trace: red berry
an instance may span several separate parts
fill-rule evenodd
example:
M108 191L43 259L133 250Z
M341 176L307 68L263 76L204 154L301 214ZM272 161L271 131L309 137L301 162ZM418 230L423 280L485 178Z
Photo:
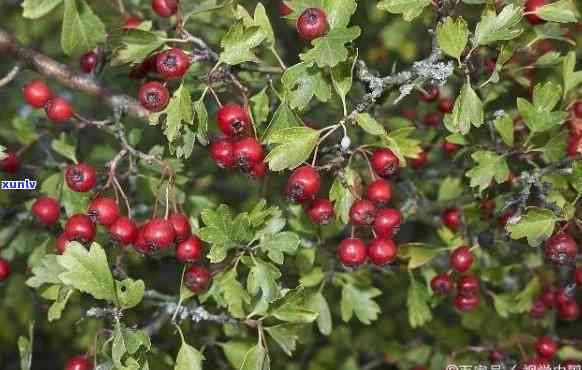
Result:
M499 226L504 227L508 224L507 223L512 216L514 215L514 211L512 210L508 210L500 215L497 222Z
M543 6L547 4L546 0L526 0L525 3L525 12L528 13L535 13L535 12L538 8ZM525 16L528 22L532 25L537 25L545 22L545 21L535 14L526 14Z
M468 246L462 246L455 249L450 256L450 265L456 270L461 273L463 273L470 269L474 261L474 258Z
M258 163L262 162L264 158L264 151L262 145L253 137L246 137L236 141L233 145L233 152L235 164L239 167L245 172L250 172L253 167Z
M452 231L456 231L460 228L462 220L461 219L461 215L458 209L454 208L450 209L445 210L441 217L443 224Z
M148 244L147 244L145 239L144 236L144 225L138 227L137 234L135 241L134 240L133 245L137 251L146 254L150 253L152 250Z
M450 113L453 111L454 105L454 101L450 98L442 98L439 102L438 107L439 111L443 113Z
M578 286L582 286L582 266L579 266L578 268L577 266L574 272L574 278L575 282Z
M153 54L145 59L139 64L131 69L128 75L129 79L141 79L147 76L147 74L156 70L156 62L157 54Z
M249 173L248 174L250 178L254 179L258 179L263 177L267 175L268 170L267 166L265 162L260 162L258 163L257 163L251 168Z
M1 161L0 162L0 170L7 173L14 173L18 172L20 168L21 162L20 158L16 154L12 152L8 152L5 158Z
M186 285L191 291L195 293L199 293L203 291L208 287L211 277L210 273L206 268L199 266L192 266L186 271L184 279Z
M370 226L374 221L376 214L376 209L373 203L366 199L362 199L354 202L351 207L349 215L351 224L357 226Z
M322 198L314 200L310 203L306 210L307 214L310 219L314 224L325 225L330 222L334 215L334 208L332 203L329 199Z
M503 361L505 357L504 353L499 349L494 349L489 352L489 359L491 363L499 363Z
M453 280L448 273L442 273L437 275L432 279L430 284L432 289L434 293L441 295L448 295L452 291L453 287Z
M180 49L176 48L172 48L158 53L156 60L156 70L165 80L180 79L184 75L190 66L190 57Z
M116 221L119 216L119 211L117 203L114 199L106 197L97 197L90 202L88 210L88 215L94 223L97 223L104 226L108 226L112 224Z
M556 354L558 346L556 342L551 338L547 336L543 336L538 338L535 344L535 349L539 356L546 359L551 359Z
M138 234L138 230L137 226L134 221L127 217L122 216L117 218L115 222L109 226L109 236L111 240L120 245L125 246L134 243L137 238Z
M0 258L0 282L5 280L10 276L11 272L11 268L10 263L6 260L2 258Z
M371 160L371 164L373 169L375 173L382 177L388 177L393 174L398 170L400 163L396 155L389 149L378 149L373 152Z
M495 209L495 202L493 199L487 198L481 202L481 206L480 207L483 213L483 216L488 219L492 216Z
M426 90L426 95L424 92L421 96L421 99L426 102L432 102L438 99L439 95L440 95L438 87L434 86L431 86L430 88Z
M43 224L48 226L52 225L59 219L60 213L60 206L57 200L51 197L44 196L38 198L32 206L31 210L33 214L39 222Z
M90 360L86 357L82 355L71 357L67 363L65 370L91 370L93 369L93 365Z
M337 252L340 260L344 265L348 266L357 267L363 264L366 260L366 246L362 240L358 238L347 238L342 241L339 246Z
M554 264L559 265L570 264L575 262L577 253L577 247L576 243L568 234L562 233L558 233L547 240L545 247L545 255L547 260Z
M70 119L73 115L73 110L68 100L60 97L54 97L53 99L49 100L45 108L46 113L48 118L55 123L61 123L66 121Z
M176 248L176 259L179 261L184 263L189 262L194 262L199 261L202 257L202 252L203 248L201 240L195 235L191 235L186 239L179 243Z
M426 126L433 127L438 126L442 121L442 116L440 112L431 112L433 113L429 113L423 118L423 122Z
M321 36L327 31L327 18L325 13L323 10L316 8L308 8L300 15L297 21L297 29L299 34L303 39L308 40L312 40Z
M560 306L559 305L558 311L560 318L565 321L573 321L577 319L580 315L580 310L579 306L576 302L572 301L564 305Z
M459 145L454 143L452 143L446 140L443 140L442 147L445 152L450 155L456 153L459 148Z
M134 29L138 28L143 21L140 17L136 16L129 16L125 21L125 23L123 27L124 30Z
M570 133L567 148L567 153L570 157L574 157L578 155L579 152L582 152L582 135L573 133Z
M283 17L289 15L294 11L283 1L281 1L279 5L279 15Z
M416 118L416 114L417 112L415 108L405 107L403 107L401 111L402 116L411 121L415 119Z
M164 17L169 17L173 15L177 12L178 6L178 0L152 0L152 8L159 16Z
M554 308L556 305L556 289L552 287L546 287L542 293L542 294L541 298L546 307L550 308Z
M398 230L402 222L401 214L398 210L390 208L378 210L375 217L373 225L373 229L377 236L385 238L391 238Z
M496 67L497 59L495 58L489 58L484 60L484 68L487 73L493 73Z
M62 233L57 239L56 244L56 250L57 250L59 254L63 254L70 240L66 233Z
M24 96L24 100L30 105L36 108L41 108L45 106L52 97L52 93L48 86L44 82L40 80L34 80L26 84L23 91Z
M171 223L167 220L154 218L152 219L144 225L144 238L147 245L150 249L163 249L169 247L173 242L176 236L175 231Z
M560 288L556 290L554 296L555 301L555 305L558 307L569 304L570 303L574 301L574 293L575 293L574 289L571 289L567 287L563 287L565 288Z
M544 303L542 298L537 298L539 299L534 300L532 304L532 306L530 310L530 316L535 319L542 317L545 313L546 313L547 309L546 305Z
M479 292L480 286L480 280L474 275L470 274L466 275L460 277L457 282L457 290L459 295L470 296L475 295Z
M96 182L96 173L95 168L90 165L83 163L79 163L77 164L68 166L66 172L65 177L68 187L72 190L76 192L86 192L90 190L95 186Z
M477 307L478 306L480 301L478 296L476 295L469 296L461 295L457 295L454 300L454 304L456 308L460 311L464 312L471 311Z
M580 100L576 102L570 107L570 110L574 116L578 118L582 118L582 100Z
M293 172L289 178L285 187L285 195L287 199L292 202L300 203L313 198L316 196L320 189L320 177L317 171L311 166L307 165L298 168Z
M77 241L81 243L86 243L91 241L94 239L96 232L96 227L88 216L83 214L75 214L68 219L64 227L65 233L70 240Z
M170 98L170 94L167 88L159 82L155 81L151 81L142 85L140 89L138 94L141 105L148 110L152 112L160 112L166 107L169 102Z
M394 261L398 253L398 247L391 239L377 238L371 241L368 245L367 250L367 255L371 262L378 266L384 265L390 263Z
M192 233L190 222L188 218L185 214L179 213L174 213L169 216L168 220L172 225L174 229L176 237L176 241L179 242L187 239Z
M217 121L220 131L230 137L242 135L247 133L250 127L251 123L250 117L243 107L234 103L230 103L222 106L217 113Z
M95 67L97 63L97 55L94 51L89 51L81 56L80 63L81 68L83 72L87 73L91 73Z
M213 142L210 146L210 154L212 158L219 167L224 168L229 168L234 166L235 162L233 148L233 144L229 140L225 139L220 139Z
M412 168L417 169L425 166L428 162L428 154L426 151L422 150L423 151L419 152L417 158L415 158L411 159L410 163Z
M390 201L392 197L392 190L390 182L382 179L378 179L368 185L367 192L367 198L371 201L378 207L382 207L387 206Z

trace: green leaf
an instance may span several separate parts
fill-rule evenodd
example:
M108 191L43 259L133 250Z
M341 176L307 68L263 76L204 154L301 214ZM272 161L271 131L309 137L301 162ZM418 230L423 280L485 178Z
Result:
M268 43L272 45L275 44L275 37L273 29L264 6L262 3L258 3L255 9L254 16L254 25L258 26L263 32Z
M577 160L572 163L572 173L570 177L570 182L574 188L578 193L582 193L582 160Z
M258 247L263 250L273 262L280 264L284 264L284 254L294 255L299 246L300 240L298 235L292 232L282 232L277 234L264 237Z
M486 45L499 41L510 40L519 36L523 30L518 26L523 15L523 10L519 7L511 4L504 7L502 11L496 15L491 15L487 14L482 16L481 20L477 25L473 42L475 46Z
M255 345L249 349L245 356L242 364L239 370L270 370L270 361L268 353L265 348L260 345Z
M317 320L316 320L320 333L327 336L331 334L332 328L332 323L331 312L327 301L323 295L320 291L317 291L307 296L306 301L306 307L312 311L317 312Z
M21 335L18 339L18 348L20 356L20 360L21 370L31 370L32 366L33 345L34 341L34 321L29 324L28 334L28 338Z
M40 18L44 16L50 12L63 2L63 0L24 0L21 5L23 9L23 17L30 19L36 19Z
M68 301L71 296L74 292L74 289L67 287L63 287L58 290L58 294L52 305L49 308L47 317L49 322L55 321L60 319Z
M496 130L499 134L504 143L509 146L513 146L514 142L514 126L513 121L508 115L504 115L495 119L493 123Z
M197 134L198 140L202 143L207 143L208 141L207 135L208 131L208 115L207 110L204 104L204 96L203 96L194 103L194 111L196 116L197 130Z
M329 195L330 200L334 203L334 208L336 217L345 224L349 223L349 211L360 190L362 181L358 172L350 168L347 168L340 172L335 178L330 190Z
M300 286L297 288L289 291L282 297L272 302L269 314L279 320L294 323L312 323L317 317L317 313L307 308L305 302L306 299L304 287Z
M270 108L269 97L267 93L268 87L264 87L261 91L250 98L252 106L252 110L255 124L258 126L265 122L268 117Z
M353 75L357 60L358 60L358 54L357 49L354 54L349 57L347 61L339 63L339 64L331 69L331 74L333 86L336 92L342 101L343 106L345 115L347 114L347 104L346 99L347 95L352 88L353 80Z
M62 256L57 256L57 262L66 270L59 275L59 279L65 284L69 285L82 292L90 294L97 299L103 299L112 302L117 302L116 294L113 277L109 268L105 251L98 243L92 243L89 252L80 243L74 242L70 242Z
M415 269L424 265L429 262L438 255L439 251L434 248L430 248L427 244L421 243L407 243L399 246L399 254L398 252L400 258L409 259L408 266L409 270Z
M538 276L534 275L529 280L525 288L515 296L515 303L514 312L519 313L529 312L533 304L534 299L540 294L542 289L540 280Z
M119 304L122 309L127 309L132 308L138 305L141 301L143 297L145 290L145 283L141 280L135 280L128 278L121 281L116 281L116 286L117 296L119 300Z
M562 71L563 73L564 90L564 94L565 94L577 86L582 82L582 71L575 72L576 59L576 55L575 51L570 51L566 56L563 61Z
M344 28L348 26L351 16L355 13L357 6L356 0L323 0L323 10L325 11L329 28L332 29L340 28Z
M282 102L279 106L275 112L267 129L262 137L263 141L268 141L273 133L280 130L285 128L298 127L302 126L302 123L297 117L293 111L286 102Z
M452 200L458 198L462 194L463 190L463 186L462 182L460 178L447 177L443 180L439 186L438 195L437 199L439 202Z
M454 58L459 58L467 45L469 34L468 26L465 20L461 17L455 19L451 17L446 17L442 22L437 25L436 35L438 44L439 46L445 53Z
M340 304L342 320L347 323L355 315L359 321L367 325L376 320L381 310L378 304L372 299L382 294L381 291L375 288L359 288L348 282L343 284L341 300Z
M235 266L231 270L216 277L215 283L218 288L219 294L221 294L228 308L229 313L236 318L244 318L246 314L245 311L245 306L251 304L251 297L241 283L237 280L237 270Z
M174 93L168 105L163 111L156 113L150 114L150 122L155 125L159 123L161 117L164 116L165 128L164 132L169 142L173 142L180 134L182 126L182 122L191 123L193 119L192 101L187 88L186 89L183 82L178 89Z
M65 0L65 6L61 39L61 46L66 55L70 55L77 51L82 52L86 52L95 48L97 44L105 42L107 36L104 25L100 19L94 14L89 6L82 0Z
M2 160L6 158L7 156L6 152L6 148L4 146L0 145L0 160Z
M216 210L206 209L202 211L201 216L205 226L199 230L198 236L204 241L211 244L211 249L208 257L212 263L217 263L224 260L229 250L235 248L238 244L246 241L249 237L249 231L250 221L247 214L241 214L235 218L233 218L232 212L227 205L222 204Z
M53 150L61 155L66 158L69 159L75 163L77 163L76 154L76 149L74 145L70 139L69 139L65 133L61 133L58 139L52 139L51 146Z
M418 282L415 278L411 276L410 285L408 291L407 305L409 322L412 328L420 327L432 320L432 313L428 302L430 298L430 293L427 286Z
M254 26L246 28L240 24L236 24L230 28L230 29L221 41L221 45L224 50L220 55L220 61L232 65L240 64L244 62L255 61L257 60L256 56L253 51L253 49L260 45L265 40L266 36L261 27Z
M497 183L502 183L506 181L509 174L509 168L505 157L490 151L477 151L470 156L477 164L471 170L467 171L466 176L470 178L470 187L478 187L480 192L486 189L491 183L494 178Z
M425 7L431 4L430 0L382 0L376 5L380 8L394 14L398 14L402 13L404 20L410 22L421 14Z
M228 341L230 342L220 344L220 345L224 352L225 356L229 362L235 369L239 369L242 365L246 355L249 350L251 349L252 345L247 342L233 341Z
M55 284L59 285L63 283L62 282L59 277L60 274L66 271L57 261L57 255L51 254L47 254L37 265L32 268L32 275L26 282L27 285L33 288L38 288L45 284Z
M115 324L114 336L112 346L112 356L113 362L117 368L125 370L137 370L141 368L136 360L128 356L134 355L143 346L148 352L151 347L150 339L145 330L134 330L123 327L119 322ZM126 357L126 362L122 361L124 357Z
M382 125L376 121L377 120L368 113L358 113L356 116L356 121L361 128L369 134L373 135L380 136L386 135L386 131Z
M421 145L421 140L416 139L409 137L416 131L416 127L403 127L392 131L387 135L383 137L383 143L388 148L398 157L401 167L406 166L406 158L417 158L422 151Z
M71 216L78 213L85 213L87 209L89 201L89 195L86 193L76 192L72 190L67 186L61 186L61 204L64 206L67 216Z
M122 46L116 50L111 64L114 66L129 64L137 64L142 62L155 51L160 48L165 44L165 33L161 32L157 32L140 29L132 29L125 31L122 40Z
M249 316L260 315L266 313L270 303L280 295L277 280L281 277L281 273L273 264L266 262L254 257L251 264L250 271L247 278L247 290L251 295L256 296L260 295L259 299L253 311Z
M494 306L497 312L501 317L506 318L510 315L509 314L514 312L515 307L513 301L514 297L514 293L508 293L496 294L492 293L494 301Z
M307 160L314 149L318 141L320 133L316 130L306 127L294 127L277 130L273 132L269 137L268 144L279 144L272 149L265 158L265 162L268 162L269 168L273 171L281 171L285 169L293 169L299 166Z
M517 108L527 127L534 133L546 131L562 124L568 116L568 113L564 112L552 112L538 108L523 98L517 98Z
M453 112L444 116L444 124L449 131L455 133L461 133L463 136L469 133L471 126L480 127L484 122L484 116L483 103L472 87L468 80L463 86L459 95L454 104Z
M317 38L312 41L313 48L306 52L300 55L301 60L305 62L314 62L320 67L333 67L348 59L348 51L345 44L354 40L360 36L361 32L360 28L356 26L348 28L339 28L330 30L327 35Z
M275 326L269 327L265 327L265 331L270 335L286 354L291 357L293 352L296 348L296 344L299 337L298 329L297 325L291 324L283 324Z
M562 23L576 23L579 17L579 13L576 5L574 1L570 0L560 0L555 2L539 7L535 10L535 14L539 17L547 21Z
M508 223L506 229L512 239L517 240L526 237L529 245L533 247L538 246L552 235L556 223L558 219L551 210L534 207L528 207L526 213L519 218L516 223Z
M551 163L558 162L566 156L566 151L570 135L568 131L564 130L552 136L543 147L539 148L542 152L542 156L543 160L547 163Z
M560 100L562 91L561 86L556 84L551 81L549 81L544 84L540 83L534 87L533 96L533 103L536 109L543 111L552 111L556 106Z
M195 348L183 342L181 346L177 356L175 365L174 370L202 370L202 365L203 357L201 353Z
M323 102L328 101L331 95L331 89L320 70L317 68L313 67L312 63L298 63L285 71L281 79L289 100L290 107L304 109L314 97Z

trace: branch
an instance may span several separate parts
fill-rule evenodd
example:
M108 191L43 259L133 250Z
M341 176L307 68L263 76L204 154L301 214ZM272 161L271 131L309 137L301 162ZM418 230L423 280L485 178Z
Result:
M5 54L15 57L44 76L55 79L60 83L72 89L77 90L97 98L105 103L117 111L125 111L131 116L146 122L149 113L136 99L124 94L114 94L96 81L91 76L87 75L76 74L65 65L34 50L27 48L16 41L13 36L0 26L0 54Z

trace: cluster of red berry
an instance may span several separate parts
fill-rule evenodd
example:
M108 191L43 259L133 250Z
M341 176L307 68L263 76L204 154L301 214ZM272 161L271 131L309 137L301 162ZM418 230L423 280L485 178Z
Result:
M34 108L44 108L47 116L53 123L61 123L70 119L74 113L69 101L59 96L53 96L53 94L49 87L42 81L38 80L33 80L26 85L23 92L25 101Z
M534 300L530 313L531 318L541 318L548 310L557 309L560 318L565 321L575 321L580 315L580 306L575 299L575 285L569 285L565 287L559 287L548 285L544 290L540 296ZM577 267L574 271L574 281L577 286L582 286L582 267Z

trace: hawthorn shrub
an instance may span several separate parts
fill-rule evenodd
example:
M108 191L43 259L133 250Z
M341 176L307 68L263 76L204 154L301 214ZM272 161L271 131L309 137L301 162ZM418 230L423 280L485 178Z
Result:
M121 369L360 370L404 368L439 370L481 366L581 369L582 347L580 304L582 270L577 244L582 240L582 89L580 1L325 0L253 1L213 0L5 0L0 6L1 167L0 216L0 364L2 369Z

